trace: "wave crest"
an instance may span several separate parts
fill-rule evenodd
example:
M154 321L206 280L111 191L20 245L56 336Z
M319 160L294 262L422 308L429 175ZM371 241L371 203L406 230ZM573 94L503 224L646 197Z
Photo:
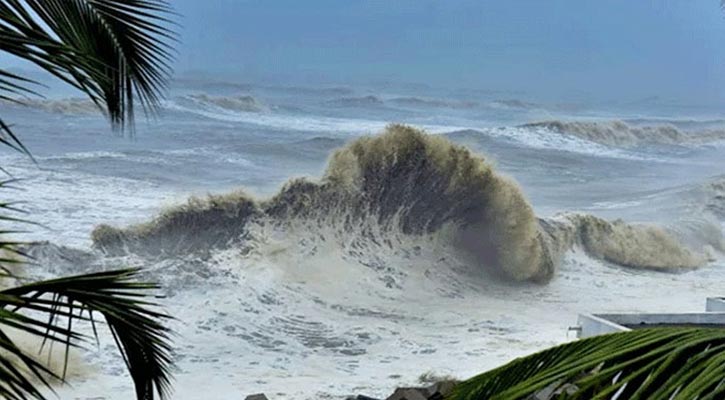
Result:
M93 101L85 98L66 98L64 99L18 99L19 103L8 103L11 104L17 104L21 106L44 111L52 113L74 115L102 115L104 111L97 106Z
M194 102L206 105L210 105L231 111L250 112L261 112L268 111L268 107L252 96L247 95L235 96L212 96L204 94L193 94L185 97L185 98Z
M622 121L569 121L554 120L526 124L521 127L533 129L546 129L558 133L573 136L601 144L619 147L630 147L649 144L671 145L686 144L703 144L720 140L725 140L725 130L706 130L695 132L684 131L672 125L637 126L628 124Z
M497 108L509 109L526 110L530 110L541 107L539 105L521 100L517 99L503 99L499 100L496 100L490 103L490 106Z
M696 268L708 262L706 254L699 254L688 248L673 234L658 226L639 224L630 224L621 220L609 221L588 214L565 214L553 218L541 221L542 228L554 245L559 254L575 246L580 246L589 256L623 266L640 269L649 269L671 271Z

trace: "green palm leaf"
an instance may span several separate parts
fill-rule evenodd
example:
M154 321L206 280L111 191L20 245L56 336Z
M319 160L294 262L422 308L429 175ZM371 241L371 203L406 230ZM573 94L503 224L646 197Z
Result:
M648 399L717 399L725 397L725 330L704 328L653 328L599 336L561 345L530 356L518 359L506 365L470 379L457 386L450 400L499 399Z
M169 331L161 322L168 317L164 314L153 310L155 304L149 301L149 289L156 289L157 285L135 281L139 270L130 269L90 274L33 283L0 291L0 325L5 325L65 346L67 357L69 347L89 338L75 332L74 320L90 323L96 336L96 323L93 314L100 314L105 320L121 351L136 389L137 399L153 399L156 392L162 399L168 395L170 386L171 348L169 342ZM42 395L29 384L31 375L50 387L50 382L64 380L65 368L62 374L49 370L14 345L10 338L3 338L0 329L0 347L20 360L26 371L9 363L2 369L2 357L0 357L0 394L11 399L25 399L20 393L25 392L37 399L44 399ZM48 320L40 319L39 315L46 316ZM16 378L7 380L3 376ZM12 392L21 388L22 392Z
M38 382L45 387L64 382L68 361L68 350L91 338L78 334L77 322L89 323L97 340L96 317L100 316L106 323L124 359L136 389L138 400L169 396L171 352L168 329L162 323L167 319L148 298L157 285L136 282L138 270L120 270L33 283L0 291L0 398L19 400L45 398L37 386ZM0 0L0 50L29 61L88 95L108 115L113 127L122 129L133 126L136 100L146 112L154 112L158 106L170 72L171 53L167 42L175 39L169 29L169 6L166 0ZM64 345L65 357L63 371L54 371L20 348L7 333L8 328L42 338L44 346L48 342ZM36 95L37 83L0 68L0 101L22 102L24 97ZM12 266L29 260L17 242L7 240L7 235L16 232L3 227L0 231L0 279L17 278ZM30 156L28 151L7 123L0 118L0 143ZM11 216L19 211L13 202L0 202L0 224L27 223L24 219ZM15 180L0 181L0 188L8 188Z

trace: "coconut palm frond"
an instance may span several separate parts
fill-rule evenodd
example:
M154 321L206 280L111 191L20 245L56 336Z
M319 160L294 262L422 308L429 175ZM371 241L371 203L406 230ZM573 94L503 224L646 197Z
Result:
M10 97L11 95L16 96L38 95L40 94L27 86L31 86L38 85L38 83L30 79L25 78L16 74L0 69L0 101L15 102L19 102L18 97Z
M95 317L102 317L115 340L135 385L137 399L167 398L170 387L171 348L168 329L163 324L168 317L158 311L149 297L156 284L135 282L138 270L120 270L38 282L0 291L0 397L13 400L44 399L37 383L52 390L51 385L65 379L69 348L95 336L98 341ZM154 112L158 106L170 72L171 50L167 43L175 39L170 29L170 9L167 0L0 0L0 50L28 61L83 92L110 118L113 128L133 127L135 100L148 112ZM7 327L41 338L43 342L60 343L66 349L63 372L53 371L20 348L7 333ZM0 102L21 102L24 97L35 95L36 82L0 68ZM6 239L15 232L4 228L0 230L0 279L17 278L12 270L14 265L30 260L20 243ZM0 143L32 157L7 123L0 118ZM28 222L16 215L19 210L14 203L0 201L0 223L7 225ZM90 337L80 335L76 327L80 321L91 325L93 333ZM0 181L0 188L10 187L15 180Z
M7 146L14 150L22 153L34 160L34 159L29 151L23 144L20 140L13 132L10 126L8 125L0 117L0 144Z
M15 272L18 266L23 265L31 259L22 247L25 243L7 239L11 234L28 233L21 229L11 229L5 228L5 226L36 225L32 222L24 218L25 211L20 208L19 202L0 201L0 224L4 227L0 229L0 280L7 278L19 278ZM11 179L0 180L0 190L5 189L14 189L18 179L10 178Z
M169 316L154 310L156 305L149 299L149 290L157 289L157 285L137 282L138 269L116 270L33 283L0 291L0 324L40 337L44 342L49 341L65 345L65 368L69 348L91 338L77 333L77 322L90 323L96 340L98 340L95 316L102 316L116 341L135 386L137 400L165 399L169 396L171 377L171 350L169 339L170 332L162 323ZM65 372L51 371L19 348L0 329L0 349L21 362L10 363L7 356L0 357L0 395L10 399L45 399L32 382L37 379L49 388L51 383L64 380Z
M527 357L521 358L501 367L470 379L457 386L450 400L499 399L673 399L714 399L725 398L725 330L704 328L653 328L599 336L564 344Z
M168 42L174 40L174 33L168 28L173 22L169 19L170 9L167 0L0 0L0 50L30 61L87 94L95 103L104 109L115 127L122 128L134 120L134 100L138 99L144 110L153 112L158 105L170 73L171 49ZM18 87L8 86L16 79L0 74L0 79L4 79L6 89L26 89L22 84Z

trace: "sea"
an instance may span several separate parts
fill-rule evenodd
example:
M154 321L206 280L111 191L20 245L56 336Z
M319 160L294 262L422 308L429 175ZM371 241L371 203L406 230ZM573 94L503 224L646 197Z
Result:
M436 377L467 378L530 353L574 339L578 314L598 312L702 312L707 296L725 296L725 114L716 107L653 99L615 102L530 100L522 93L390 84L329 85L231 82L201 78L175 80L157 112L145 115L139 110L134 134L113 132L104 116L88 100L58 96L0 105L0 112L35 158L4 148L0 164L14 184L2 189L3 201L14 201L36 225L23 225L16 239L30 242L35 262L24 267L25 276L40 279L125 267L142 267L142 278L160 283L160 309L172 316L174 399L228 400L263 392L271 399L340 399L357 394L384 397L397 387L415 385ZM101 329L100 343L90 342L73 354L68 386L55 388L61 399L129 399L134 388L111 336ZM546 272L517 254L547 247ZM99 234L100 226L126 235L116 240ZM551 241L559 243L557 256L551 256ZM466 229L466 245L456 242Z

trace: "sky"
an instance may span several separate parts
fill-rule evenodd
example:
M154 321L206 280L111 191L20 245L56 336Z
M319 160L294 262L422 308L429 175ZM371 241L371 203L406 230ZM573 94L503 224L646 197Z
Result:
M630 101L657 96L675 101L697 104L725 104L725 12L720 11L720 0L316 0L171 0L180 17L177 74L199 73L242 82L261 81L308 83L344 83L389 82L422 83L436 87L522 92L530 96L562 100L582 98Z

